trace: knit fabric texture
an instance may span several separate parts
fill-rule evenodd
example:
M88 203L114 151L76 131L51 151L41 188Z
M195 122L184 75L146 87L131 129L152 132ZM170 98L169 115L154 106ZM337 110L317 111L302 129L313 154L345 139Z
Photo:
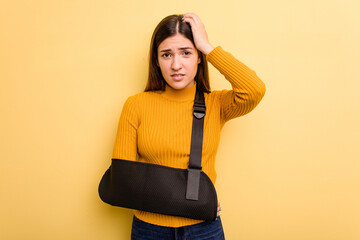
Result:
M180 90L176 90L166 85L165 91L159 91L142 92L129 97L124 104L120 117L112 157L113 158L145 162L178 168L187 169L189 161L193 115L192 111L196 89L196 82L193 86ZM205 58L232 84L232 90L217 90L204 94L206 107L206 115L204 121L202 160L202 168L214 184L216 180L215 161L220 139L220 132L226 122L237 117L243 116L251 111L259 104L265 93L265 86L256 73L229 53L223 50L221 46L217 46ZM185 226L202 222L198 220L134 210L135 216L143 221L160 226L177 227Z

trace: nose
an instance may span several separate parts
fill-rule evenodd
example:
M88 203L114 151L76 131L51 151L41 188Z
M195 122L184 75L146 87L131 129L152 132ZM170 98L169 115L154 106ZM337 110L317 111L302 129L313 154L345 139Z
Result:
M181 69L182 63L181 65L181 60L179 56L175 55L173 59L172 58L172 62L171 66L172 70L177 71Z

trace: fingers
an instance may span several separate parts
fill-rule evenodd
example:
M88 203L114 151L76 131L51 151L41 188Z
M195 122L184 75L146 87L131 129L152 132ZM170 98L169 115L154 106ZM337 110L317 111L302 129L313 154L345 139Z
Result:
M200 50L200 51L206 55L211 51L214 47L209 43L207 33L205 29L205 27L203 23L197 15L193 13L186 13L184 14L183 15L183 21L188 23L190 24L194 39L195 47Z
M201 22L200 18L195 14L193 13L185 13L187 14L183 14L183 18L185 19L192 20L196 23L199 24L197 23Z
M201 22L200 17L194 13L187 13L183 14L184 17L188 17L193 19L197 22Z
M185 22L187 22L191 25L192 29L193 27L197 28L201 26L203 26L203 24L199 17L199 16L195 15L197 14L191 13L185 13L187 14L183 14L183 21Z
M221 216L222 206L221 208L220 202L218 202L217 215L217 216Z

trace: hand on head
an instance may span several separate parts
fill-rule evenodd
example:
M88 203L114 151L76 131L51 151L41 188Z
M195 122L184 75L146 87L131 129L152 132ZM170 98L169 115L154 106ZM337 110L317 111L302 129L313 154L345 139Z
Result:
M195 44L196 48L206 55L214 49L214 47L209 43L207 33L204 25L200 19L196 14L192 13L187 13L183 15L183 21L189 23L191 27Z

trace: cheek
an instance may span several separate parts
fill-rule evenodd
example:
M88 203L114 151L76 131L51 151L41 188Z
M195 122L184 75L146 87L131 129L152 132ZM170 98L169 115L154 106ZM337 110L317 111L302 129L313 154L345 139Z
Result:
M158 65L162 73L163 72L166 70L166 67L164 63L163 62L159 62Z
M198 67L197 61L196 63L195 61L192 65L192 70L194 75L196 75Z

